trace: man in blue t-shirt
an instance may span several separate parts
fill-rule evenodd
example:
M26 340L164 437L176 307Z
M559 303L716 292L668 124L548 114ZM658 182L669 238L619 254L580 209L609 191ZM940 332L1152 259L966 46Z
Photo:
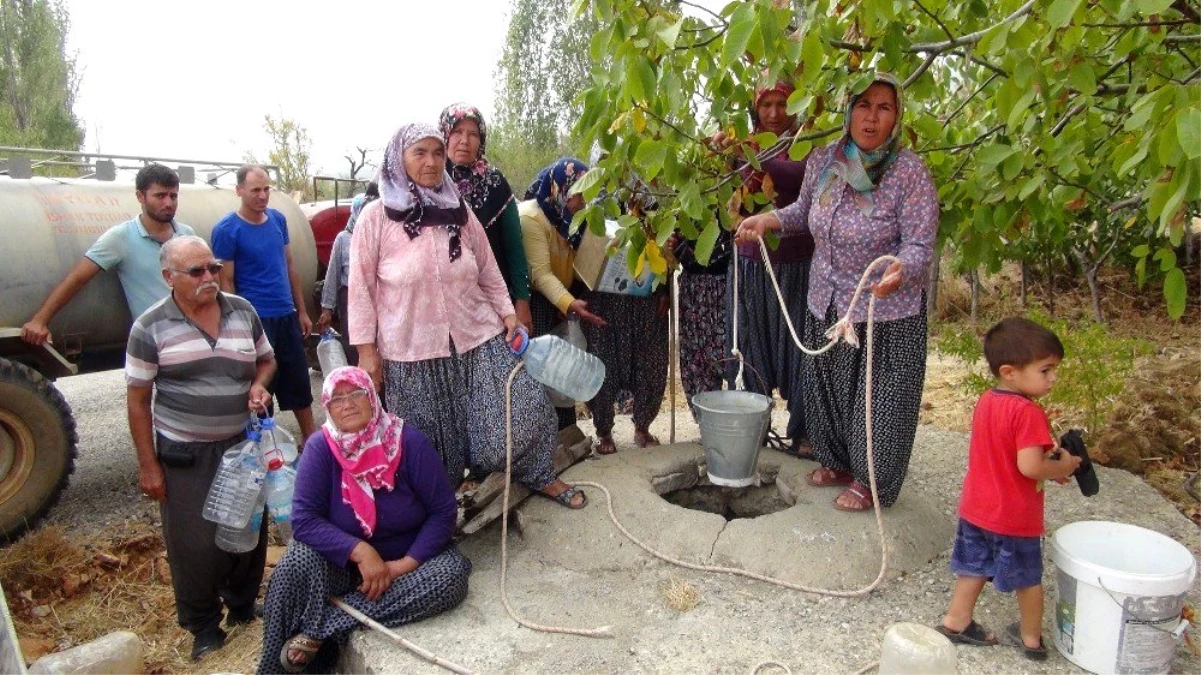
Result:
M176 236L195 234L191 227L174 221L179 198L179 178L175 171L163 165L152 163L140 169L135 178L135 193L143 213L105 231L53 290L33 317L23 325L21 336L24 341L36 346L53 340L48 324L59 311L100 272L112 270L117 273L132 317L136 319L149 307L171 293L160 271L159 252L163 243Z
M302 434L300 445L316 430L311 409L312 397L303 340L311 331L312 324L306 310L300 281L291 256L286 219L281 212L268 208L271 188L269 175L261 165L246 165L237 170L237 192L242 205L217 223L212 232L212 247L214 255L226 263L220 274L221 290L240 295L249 301L259 315L268 339L273 347L278 368L269 390L276 396L280 408L294 412Z

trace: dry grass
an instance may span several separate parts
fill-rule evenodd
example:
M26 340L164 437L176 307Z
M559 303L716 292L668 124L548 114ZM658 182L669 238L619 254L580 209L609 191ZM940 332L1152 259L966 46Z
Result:
M673 578L663 589L663 596L666 606L675 612L682 613L692 610L700 603L701 597L699 591L688 582Z

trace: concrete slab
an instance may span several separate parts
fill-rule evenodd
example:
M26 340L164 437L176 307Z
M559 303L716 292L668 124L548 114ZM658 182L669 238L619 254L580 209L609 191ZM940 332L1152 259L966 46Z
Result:
M519 626L506 614L499 597L499 523L463 541L459 549L475 563L469 597L456 611L397 630L407 639L479 673L745 673L762 660L776 658L797 672L851 672L878 658L882 634L896 621L935 624L945 611L953 579L946 568L966 450L966 435L922 428L903 498L884 515L894 556L885 584L865 599L841 599L796 592L738 577L689 571L653 559L623 537L607 519L602 494L590 488L588 508L572 512L543 499L530 499L518 509L524 534L510 533L509 597L518 612L532 622L577 627L614 626L614 640L538 633ZM625 446L619 437L620 454L574 466L564 478L605 483L614 494L616 514L630 530L685 560L742 566L803 583L859 587L871 581L878 569L879 549L872 515L839 513L829 505L838 491L798 485L796 478L814 465L766 450L760 462L779 466L779 479L796 490L796 506L758 519L729 522L717 515L680 508L661 499L653 486L685 483L701 451L688 443L642 451ZM1103 499L1084 500L1074 488L1054 489L1048 498L1048 532L1065 523L1088 518L1122 520L1164 531L1199 552L1201 541L1194 526L1135 476L1102 469ZM346 673L446 673L368 630L354 633L339 669ZM1016 650L959 648L960 672L1082 672L1055 653L1044 665L1032 665ZM998 633L1018 615L1012 597L989 591L982 597L976 618ZM685 612L671 610L664 594L671 584L688 584L699 595L699 604ZM1181 648L1175 670L1196 673L1200 664ZM1048 632L1054 575L1047 574ZM695 426L679 437L695 439Z

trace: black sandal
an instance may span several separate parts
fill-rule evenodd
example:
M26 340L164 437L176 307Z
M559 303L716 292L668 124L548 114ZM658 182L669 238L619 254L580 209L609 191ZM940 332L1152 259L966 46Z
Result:
M973 619L963 630L956 632L940 624L934 629L945 636L953 643L975 646L993 646L999 643L995 637L990 637L985 629Z
M1039 637L1039 646L1035 648L1031 648L1025 645L1020 628L1020 622L1014 622L1007 627L1006 634L1010 641L1017 647L1022 648L1025 658L1036 661L1045 661L1048 657L1048 652L1041 634Z
M547 498L555 501L567 508L575 510L584 508L588 503L587 495L576 486L572 486L557 495L553 496L547 494L543 492L537 492ZM578 505L573 503L573 499L578 493L582 498Z

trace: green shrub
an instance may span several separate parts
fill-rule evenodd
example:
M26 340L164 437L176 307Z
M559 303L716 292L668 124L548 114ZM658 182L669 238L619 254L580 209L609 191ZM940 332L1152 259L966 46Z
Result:
M1153 352L1154 346L1150 341L1112 336L1104 325L1090 321L1082 321L1074 324L1062 319L1054 319L1039 313L1032 313L1028 317L1055 332L1064 345L1065 357L1058 369L1058 379L1051 393L1039 402L1044 406L1080 420L1089 434L1095 434L1104 428L1115 403L1125 390L1127 380L1133 370L1136 358ZM942 353L959 358L968 366L968 372L959 384L971 394L978 395L995 383L983 359L982 334L978 335L974 330L947 328L936 338L935 347Z

